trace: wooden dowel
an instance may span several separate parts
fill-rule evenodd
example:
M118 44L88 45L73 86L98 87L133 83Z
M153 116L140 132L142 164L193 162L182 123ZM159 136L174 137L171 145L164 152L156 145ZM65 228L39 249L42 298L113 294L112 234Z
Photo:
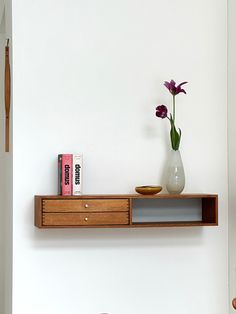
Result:
M7 41L7 45L5 48L5 151L8 152L9 152L9 140L10 136L9 127L10 107L10 92L11 94L10 86L10 82L11 80L10 75L10 71L9 52L9 38Z
M5 122L5 152L9 152L9 117L6 117Z

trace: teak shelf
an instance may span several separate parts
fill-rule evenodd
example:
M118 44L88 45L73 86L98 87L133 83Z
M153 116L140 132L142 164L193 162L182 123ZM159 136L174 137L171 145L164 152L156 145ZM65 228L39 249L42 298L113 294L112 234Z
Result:
M182 194L178 195L162 194L147 196L137 194L121 195L111 195L106 195L59 196L35 196L35 226L42 228L124 228L157 227L218 226L218 196L214 194Z

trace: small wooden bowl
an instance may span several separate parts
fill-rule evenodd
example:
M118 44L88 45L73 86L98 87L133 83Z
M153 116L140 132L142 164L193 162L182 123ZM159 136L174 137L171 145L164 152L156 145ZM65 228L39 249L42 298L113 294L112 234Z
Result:
M139 186L135 188L136 192L143 195L154 195L158 193L162 190L162 187L160 186Z

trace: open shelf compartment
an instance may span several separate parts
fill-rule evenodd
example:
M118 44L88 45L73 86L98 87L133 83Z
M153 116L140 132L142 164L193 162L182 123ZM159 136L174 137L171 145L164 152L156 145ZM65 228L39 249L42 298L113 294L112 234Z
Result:
M135 226L160 226L190 226L213 225L218 225L217 198L215 195L205 197L201 195L196 195L191 197L184 197L187 195L180 195L182 196L174 197L144 199L136 198L132 200L132 225Z

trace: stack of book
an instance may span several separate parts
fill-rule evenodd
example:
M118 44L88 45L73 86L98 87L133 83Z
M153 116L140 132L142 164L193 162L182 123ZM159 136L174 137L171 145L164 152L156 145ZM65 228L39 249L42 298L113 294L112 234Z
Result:
M82 154L59 154L58 157L58 194L63 196L80 195L82 194L82 164L83 158Z

